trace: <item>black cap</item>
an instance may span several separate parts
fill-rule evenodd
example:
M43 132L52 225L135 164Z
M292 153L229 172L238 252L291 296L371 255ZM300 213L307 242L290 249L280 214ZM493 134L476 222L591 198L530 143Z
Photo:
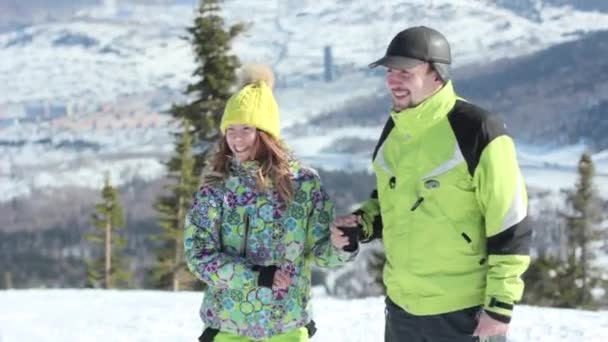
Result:
M451 64L451 54L449 44L447 40L442 34L435 30L424 26L419 26L406 29L398 33L391 41L384 57L370 64L369 67L373 68L382 65L390 68L403 69L407 69L423 63L431 63L434 67L438 64L443 65Z

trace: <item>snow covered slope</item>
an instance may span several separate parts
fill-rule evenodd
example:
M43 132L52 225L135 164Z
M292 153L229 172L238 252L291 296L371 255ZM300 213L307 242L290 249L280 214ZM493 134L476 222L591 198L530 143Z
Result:
M202 328L197 312L202 298L202 293L180 292L72 290L10 290L0 292L0 342L121 342L167 342L194 341L200 335ZM558 341L579 342L602 342L608 340L608 311L597 312L531 307L521 305L516 307L509 337L510 342ZM355 300L341 300L325 296L322 291L315 289L312 303L318 331L312 341L323 342L373 342L382 340L384 323L384 304L382 298L371 298Z
M324 47L330 45L339 71L346 72L363 68L382 53L393 34L407 26L421 24L431 25L446 33L452 43L456 66L528 53L577 36L591 30L608 29L608 14L573 10L569 8L543 7L540 13L541 21L535 21L484 1L412 0L388 1L274 1L256 0L246 1L228 0L224 9L227 22L245 21L253 24L252 29L237 42L235 51L243 61L262 61L272 64L284 82L293 85L322 75ZM188 81L194 66L190 46L178 38L185 35L184 27L191 24L194 10L191 6L142 6L124 5L83 11L72 21L38 25L0 35L0 103L40 100L84 102L95 102L114 98L119 94L139 93L162 87L179 87Z

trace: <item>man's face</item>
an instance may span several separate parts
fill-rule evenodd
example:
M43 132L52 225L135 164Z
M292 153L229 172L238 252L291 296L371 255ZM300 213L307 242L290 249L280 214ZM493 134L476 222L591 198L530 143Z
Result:
M393 99L394 106L394 110L398 112L405 109L417 106L436 91L440 84L436 73L431 70L429 63L423 63L408 69L387 69L386 83Z

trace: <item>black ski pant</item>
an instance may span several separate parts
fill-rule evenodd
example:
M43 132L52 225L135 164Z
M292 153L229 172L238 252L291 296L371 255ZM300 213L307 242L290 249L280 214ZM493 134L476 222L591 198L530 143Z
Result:
M472 336L478 322L478 318L481 311L481 306L477 306L443 314L419 316L413 315L404 310L387 297L386 300L385 342L477 342L478 338Z

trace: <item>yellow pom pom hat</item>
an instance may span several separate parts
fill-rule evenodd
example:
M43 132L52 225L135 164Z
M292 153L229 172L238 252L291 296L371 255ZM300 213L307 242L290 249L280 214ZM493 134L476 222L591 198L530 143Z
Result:
M278 105L274 97L272 89L274 85L274 76L272 71L268 66L255 64L257 65L248 65L243 67L242 83L243 85L238 92L231 96L227 102L222 119L220 129L224 135L229 125L234 124L242 124L252 126L269 134L279 140L280 132L280 126Z

